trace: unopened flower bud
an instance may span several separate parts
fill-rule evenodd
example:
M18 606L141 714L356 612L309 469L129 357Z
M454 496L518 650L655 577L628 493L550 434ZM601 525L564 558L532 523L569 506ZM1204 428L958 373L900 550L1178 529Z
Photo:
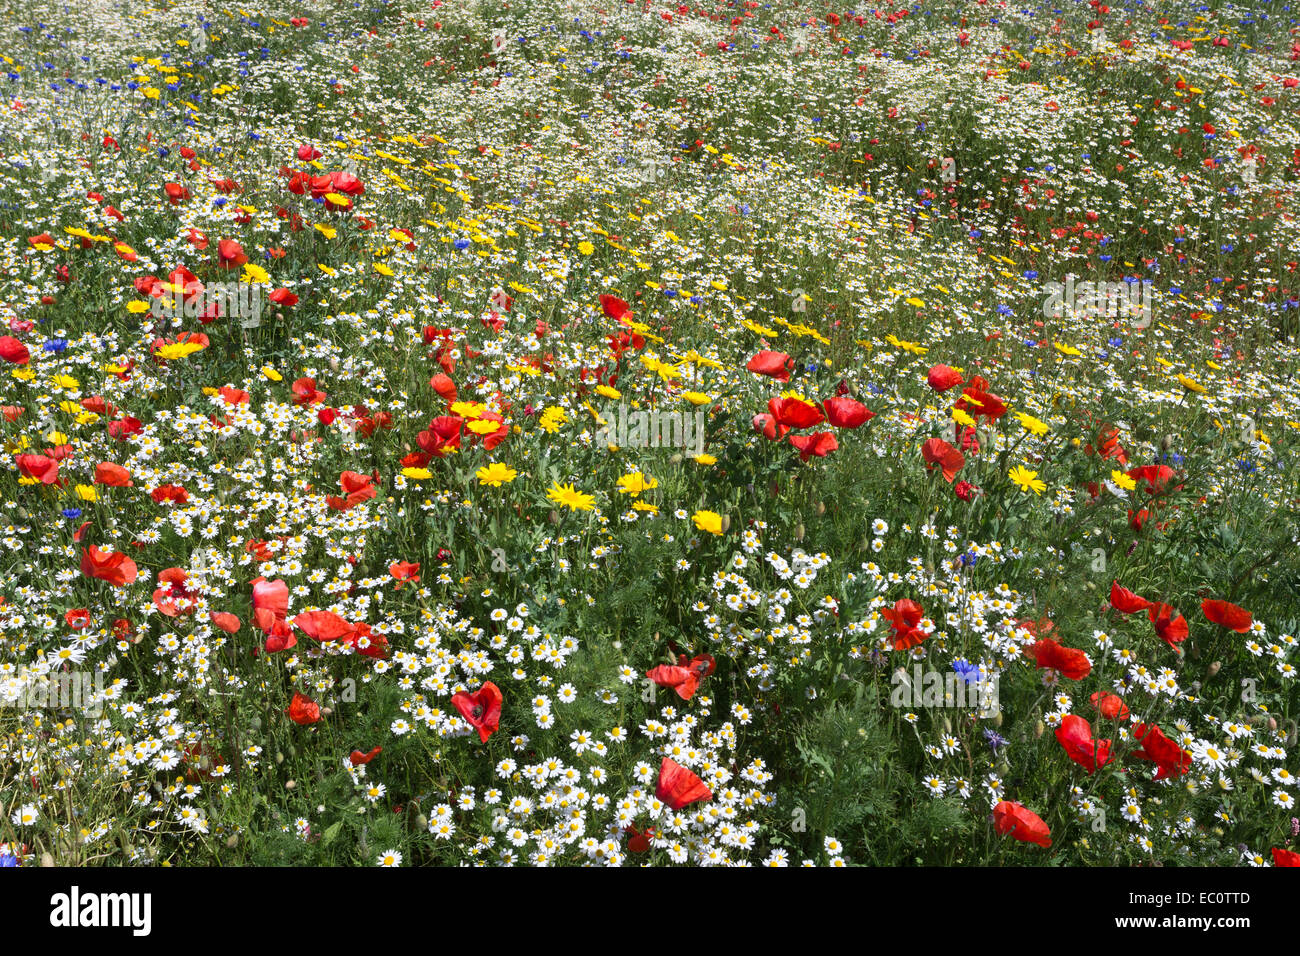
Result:
M1034 729L1034 734L1035 738L1041 738L1045 730L1044 724L1042 720L1038 720L1035 724Z
M285 790L291 790L295 789L297 785L295 780L290 780L286 781L285 786Z
M1207 669L1207 677L1214 677L1218 673L1222 666L1220 661L1216 660L1209 665Z

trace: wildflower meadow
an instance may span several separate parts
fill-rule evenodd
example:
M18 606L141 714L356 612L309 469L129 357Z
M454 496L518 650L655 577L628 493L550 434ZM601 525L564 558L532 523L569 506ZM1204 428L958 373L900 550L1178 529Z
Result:
M1289 2L878 0L860 7L759 0L257 0L231 5L190 0L11 0L0 17L0 866L1300 866L1300 380L1300 4Z

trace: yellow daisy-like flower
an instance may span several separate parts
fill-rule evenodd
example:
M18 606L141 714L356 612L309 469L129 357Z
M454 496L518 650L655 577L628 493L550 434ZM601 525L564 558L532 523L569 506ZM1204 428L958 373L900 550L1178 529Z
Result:
M722 535L722 517L717 513L706 510L702 510L696 512L693 516L693 521L697 529L716 535Z
M1016 416L1025 428L1037 436L1042 436L1047 434L1049 430L1049 426L1045 423L1031 415L1025 413L1017 412Z
M478 435L484 435L493 433L500 427L500 423L490 420L472 420L466 427L471 432Z
M488 466L479 468L476 473L481 484L497 487L513 481L517 476L517 471L499 462L495 462Z
M1111 473L1112 482L1117 486L1127 491L1130 491L1136 488L1136 481L1121 471L1113 470Z
M275 382L283 381L283 376L276 370L268 366L264 366L261 370L262 374L269 380Z
M952 408L951 413L952 420L962 426L974 427L976 423L974 419L962 409Z
M469 401L457 401L450 406L451 414L468 419L478 419L487 407L482 403Z
M1022 466L1018 466L1009 471L1009 478L1024 491L1032 490L1040 495L1046 488L1046 484L1037 478L1037 472L1027 469Z
M575 511L579 510L588 511L594 510L594 496L576 491L572 483L568 485L560 485L556 480L546 494L548 499L560 505L564 505Z
M712 400L708 394L694 391L687 391L682 393L681 397L693 405L700 406L708 403Z
M633 506L634 510L648 513L652 515L657 515L659 510L657 506L643 501L636 501Z
M708 466L711 465L716 464L718 459L714 456L706 453L695 456L694 460L699 464Z
M591 242L584 240L578 244L578 251L585 256L589 256L593 254L595 247Z
M92 485L78 484L75 488L75 493L79 499L89 502L94 502L98 500L98 495L97 491Z
M618 484L622 493L637 497L643 492L657 487L657 479L640 473L628 473L618 479Z
M420 480L426 480L431 478L431 471L425 468L421 468L407 467L402 470L402 474L409 479Z
M1053 342L1054 348L1064 355L1071 356L1078 356L1082 354L1078 349L1067 344Z
M1183 374L1179 374L1176 379L1188 390L1200 394L1207 394L1207 389L1194 380Z
M202 344L191 341L180 343L173 343L161 346L153 353L156 357L166 360L177 360L188 356L205 348Z
M539 426L550 434L556 433L562 425L569 421L566 411L558 406L553 406L546 409L539 420Z
M596 391L600 396L613 400L621 399L621 393L616 389L607 385L602 384L597 386Z

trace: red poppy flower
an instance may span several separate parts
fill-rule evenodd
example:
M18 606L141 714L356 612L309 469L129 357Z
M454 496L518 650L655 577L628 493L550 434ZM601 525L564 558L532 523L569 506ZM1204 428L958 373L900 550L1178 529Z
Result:
M613 295L603 294L598 297L604 315L612 319L619 320L630 314L630 308L627 302Z
M891 639L895 650L905 650L922 643L928 635L918 626L924 616L923 607L910 599L899 599L892 608L881 608L879 614L891 623L892 631Z
M778 424L787 426L794 429L808 428L824 421L824 417L820 409L809 403L793 397L772 398L768 404L768 410Z
M300 725L309 725L320 721L320 706L309 698L296 691L289 707L286 712L292 721Z
M275 304L285 308L291 307L297 304L299 297L286 288L282 287L276 289L268 294L268 299Z
M944 478L950 483L954 481L956 473L965 465L965 456L958 450L941 439L931 438L922 445L922 453L929 469L936 467L941 468Z
M16 456L15 461L21 473L25 476L38 479L42 484L52 485L61 483L58 475L59 463L54 458L43 455L21 454Z
M114 463L103 462L96 465L94 473L94 483L112 487L131 487L133 483L129 471L123 467Z
M322 610L306 612L298 615L289 622L308 636L320 642L351 639L355 631L355 626L332 612Z
M210 619L215 626L227 633L234 634L238 632L241 626L240 619L234 614L223 612L210 612Z
M942 393L955 386L964 382L963 376L954 369L946 365L938 364L930 368L927 377L927 384L937 392Z
M713 793L696 774L665 756L661 765L656 787L656 797L674 810L678 810L694 802L712 800Z
M174 205L189 199L191 195L189 190L181 184L168 182L164 184L164 191L170 203Z
M1207 620L1239 633L1243 633L1251 629L1253 618L1251 612L1229 602L1220 600L1204 600L1201 605L1203 613Z
M0 336L0 359L19 365L27 364L30 358L30 354L26 346L14 336Z
M503 699L501 692L495 684L489 681L484 683L475 694L459 693L452 697L452 702L463 718L478 730L481 742L486 742L493 732L498 731Z
M753 416L752 422L754 430L763 435L769 440L776 440L784 437L790 430L789 426L779 425L774 417L766 412Z
M449 403L453 403L457 400L458 394L456 386L451 377L443 373L438 373L430 378L430 385L439 396Z
M644 833L638 831L635 826L630 825L624 828L624 832L630 834L627 841L627 847L630 852L637 853L645 853L650 847L650 841L655 835L654 827L647 827Z
M777 381L788 382L794 367L794 361L790 356L784 353L764 350L759 352L748 361L746 368L752 372L770 377Z
M1077 649L1064 647L1051 638L1043 638L1026 647L1026 653L1035 658L1038 668L1048 668L1058 671L1068 679L1079 680L1087 676L1091 669L1091 663L1084 651Z
M193 612L198 593L187 588L187 574L182 568L172 567L159 572L158 581L162 586L153 592L152 599L155 606L164 616L175 617Z
M230 239L221 239L218 244L218 265L224 269L231 269L240 267L247 263L249 259L238 242Z
M817 432L810 435L791 435L788 440L800 453L801 460L806 463L811 456L824 457L839 447L837 440L832 432Z
M1280 848L1272 848L1271 853L1276 867L1300 867L1300 853L1295 852Z
M103 580L115 586L123 586L131 583L136 579L138 571L136 564L122 552L104 552L92 545L82 552L80 568L83 575Z
M389 571L396 581L395 590L399 590L404 582L417 582L421 579L419 575L420 563L397 562L389 566Z
M833 427L856 429L876 415L864 405L852 399L841 397L835 397L823 401L822 405L827 419Z
M1066 715L1055 735L1072 761L1081 765L1091 774L1111 760L1111 741L1107 739L1099 740L1093 739L1091 726L1087 720L1076 715Z
M284 621L287 616L288 604L288 586L284 580L269 581L261 576L252 581L252 603L254 610L254 620L258 628L269 632L276 621Z
M310 162L320 158L323 154L319 149L309 144L300 144L296 151L296 155L299 160L305 162Z
M1191 757L1176 743L1168 739L1157 726L1140 723L1132 730L1133 738L1143 744L1139 750L1132 752L1134 757L1156 763L1158 769L1155 779L1159 780L1169 777L1183 775L1191 765Z
M191 227L188 231L188 240L198 251L205 251L209 244L209 239L203 232Z
M1150 608L1153 602L1143 598L1119 585L1117 581L1113 581L1110 596L1110 604L1116 609L1125 614L1129 614Z
M1103 717L1113 720L1118 719L1126 719L1130 712L1122 698L1117 695L1106 692L1096 692L1091 695L1090 701Z
M1004 402L999 398L986 391L989 383L980 376L975 376L964 390L962 396L955 402L953 407L965 411L976 419L983 417L995 422L1006 414L1007 408Z
M460 448L461 430L464 420L457 416L439 416L432 419L428 430L420 432L417 436L417 444L425 451L439 458L443 457L448 451Z
M678 665L661 665L646 672L646 677L660 686L671 688L684 700L691 700L703 678L712 673L715 667L715 659L709 655L697 656L687 665L683 654Z
M1131 469L1125 473L1129 478L1146 483L1148 493L1153 495L1165 489L1174 474L1174 470L1166 465L1147 465Z
M1050 830L1042 819L1019 803L1008 801L1001 801L994 809L994 820L996 832L1002 835L1009 834L1018 841L1033 843L1046 848L1051 847Z
M188 492L181 486L168 484L157 487L149 493L155 503L172 502L182 506L188 503Z
M327 397L326 393L317 389L315 379L304 377L293 381L291 388L295 395L295 404L307 406L324 403Z
M359 750L353 750L349 757L350 765L355 766L367 764L382 752L382 746L376 746L369 751L364 753Z
M1188 623L1170 604L1156 603L1148 611L1148 616L1154 626L1158 636L1172 648L1187 638L1189 633Z
M77 629L83 629L89 625L90 621L89 609L83 608L68 610L64 615L65 621L70 628Z

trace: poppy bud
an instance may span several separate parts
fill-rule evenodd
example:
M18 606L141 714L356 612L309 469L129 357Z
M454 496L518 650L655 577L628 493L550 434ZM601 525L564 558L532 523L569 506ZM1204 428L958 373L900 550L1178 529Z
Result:
M298 756L298 752L295 746L291 744L286 747L286 753L289 758L294 758Z
M232 834L227 840L225 844L228 849L233 849L238 846L239 840L238 834Z
M1213 677L1218 673L1221 668L1221 662L1216 660L1217 661L1212 662L1207 669L1207 677Z
M552 509L549 514L548 517L549 522L553 525L558 524L560 520L558 512L556 510Z
M1194 642L1190 644L1189 652L1191 657L1195 660L1199 660L1201 655L1200 654L1199 646Z
M721 516L721 530L725 533L729 530L731 523L729 515L725 514Z
M1042 719L1035 722L1034 733L1035 738L1041 738L1045 729Z
M53 857L48 851L41 854L40 865L43 867L55 867L55 862Z
M260 731L262 728L262 722L260 716L255 716L250 719L249 724L251 730L256 731Z
M793 536L794 540L800 542L804 539L805 533L804 525L801 523L795 526Z
M1161 440L1160 445L1162 452L1168 452L1171 450L1173 443L1173 436L1166 434Z
M945 734L951 734L951 722L947 715L944 715L941 721L942 728Z
M326 706L321 709L322 716L327 717L331 716L333 712L331 707Z
M280 752L277 752L274 759L277 765L283 764L284 759L284 754Z
M676 465L680 464L684 457L679 453L675 453L670 457L669 462L672 465Z
M1276 718L1271 715L1268 720L1268 725L1270 732L1276 732L1278 725Z
M1003 723L1003 712L999 709L996 713L993 720L994 726L1001 727Z
M427 830L429 825L427 815L421 814L415 819L415 826L417 830L422 831Z
M297 785L295 780L290 780L286 781L285 786L285 790L291 790L295 789Z
M815 506L815 511L818 516L825 515L826 507L824 501L818 500Z

